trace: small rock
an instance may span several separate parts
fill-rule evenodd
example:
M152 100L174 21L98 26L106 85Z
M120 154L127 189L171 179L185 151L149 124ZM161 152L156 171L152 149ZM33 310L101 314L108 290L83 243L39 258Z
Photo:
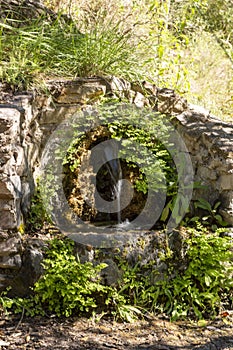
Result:
M0 346L9 346L10 344L11 343L1 340L0 341Z

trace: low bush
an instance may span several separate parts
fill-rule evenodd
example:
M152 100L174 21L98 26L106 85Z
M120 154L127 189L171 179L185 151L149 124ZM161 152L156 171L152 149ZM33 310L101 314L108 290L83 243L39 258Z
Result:
M233 271L232 260L233 262L232 242L229 237L221 237L219 233L211 234L193 229L187 231L189 237L185 242L188 248L186 257L187 265L186 270L178 272L172 264L172 257L171 252L164 257L168 268L167 274L154 283L153 261L146 266L141 266L139 261L135 266L131 266L121 258L118 264L123 274L116 286L106 286L101 278L101 272L107 264L80 263L79 259L74 256L74 243L67 239L60 240L54 239L51 243L46 258L43 263L44 269L44 274L34 286L34 295L27 299L18 298L11 300L5 296L0 297L4 310L13 309L16 313L25 310L28 315L52 313L58 316L83 315L111 315L118 319L130 321L149 312L167 314L173 320L184 318L195 318L200 319L214 317L225 308L232 308L233 298L233 284L232 279Z

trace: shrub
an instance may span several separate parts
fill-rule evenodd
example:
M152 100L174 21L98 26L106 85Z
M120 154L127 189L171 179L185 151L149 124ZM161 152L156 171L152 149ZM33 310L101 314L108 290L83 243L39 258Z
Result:
M12 301L5 296L0 297L0 301L5 311L13 307L17 313L25 310L28 315L51 313L60 316L81 315L107 314L122 320L131 321L147 312L163 312L175 320L181 318L196 318L200 319L214 317L226 307L231 307L233 300L233 284L232 280L233 270L232 262L233 260L232 243L229 237L220 237L218 233L208 234L202 231L188 230L189 238L184 242L187 246L187 267L183 270L177 271L172 263L172 256L170 250L164 258L165 262L169 266L167 275L155 280L154 275L153 261L142 267L139 260L133 267L120 257L118 264L123 273L116 286L106 286L100 276L101 270L105 268L106 264L93 264L89 262L81 264L79 260L74 257L74 243L67 239L63 240L53 239L44 262L44 274L34 287L34 295L28 299L17 298Z
M59 316L62 315L69 316L73 313L86 313L88 314L100 304L104 294L107 294L107 288L101 282L100 272L107 264L101 264L94 266L90 261L83 264L75 258L73 251L74 243L68 239L64 241L55 239L50 243L50 249L47 253L47 258L44 260L43 265L45 273L35 285L34 290L36 303L44 305L47 310Z
M212 234L208 234L202 231L188 230L190 236L187 240L188 248L187 253L188 265L184 272L177 272L172 269L171 274L175 274L174 279L169 275L163 280L152 287L155 298L153 302L155 309L158 308L170 315L172 319L183 318L195 316L199 319L205 317L214 317L219 311L225 307L225 302L227 302L228 306L232 304L233 298L233 280L232 282L233 269L232 260L233 262L232 242L229 237L220 237L218 233Z

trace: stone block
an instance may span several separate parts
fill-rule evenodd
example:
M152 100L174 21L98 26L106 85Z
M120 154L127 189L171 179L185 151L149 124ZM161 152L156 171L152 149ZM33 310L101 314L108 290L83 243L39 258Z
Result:
M21 247L21 242L20 237L11 237L2 241L0 241L0 255L1 257L6 256L8 256L16 254L20 252L22 248Z
M56 98L56 102L58 103L67 104L84 104L98 100L100 97L105 95L106 91L106 86L102 85L98 83L84 83L83 85L79 85L73 84L63 86L60 93Z
M15 140L16 137L19 136L20 132L20 124L22 111L21 111L17 108L13 107L9 105L9 107L5 106L3 107L5 108L0 108L0 132L3 133L3 132L8 135L12 138L10 143Z
M107 92L112 93L117 96L126 98L130 90L132 85L127 81L121 78L120 78L113 76L110 78L109 85L106 87L111 90ZM141 92L140 90L139 92Z
M42 250L45 242L41 242L41 248L31 247L31 241L30 243L30 247L26 248L24 252L23 264L20 270L15 277L12 283L12 291L15 295L20 296L28 296L31 292L31 288L35 282L39 279L43 272L43 268L41 264L44 257Z
M16 213L13 211L17 209L15 208L11 208L11 212L10 210L8 211L4 210L0 210L0 229L5 229L3 230L9 229L13 229L17 228L17 224Z
M111 286L117 285L117 283L120 277L121 277L121 273L119 269L114 261L110 259L107 259L102 262L105 263L106 263L107 267L104 268L101 272L101 276L103 279L106 285Z
M147 103L148 106L149 103L147 99L146 99L144 95L139 92L137 92L134 98L134 101L133 101L136 106L140 108L144 107Z
M233 173L229 174L224 174L220 176L217 182L217 185L220 190L233 190Z
M11 210L14 205L14 201L12 201L14 200L10 201L6 199L0 199L0 211L7 211Z
M217 157L218 158L211 159L209 163L209 167L212 169L216 169L216 168L218 169L222 167L223 166L222 161L221 159Z
M12 281L12 276L8 275L10 276L4 274L0 274L0 291L4 290L5 289L9 286L11 279Z
M17 146L14 151L15 164L16 170L17 175L22 176L24 172L26 166L25 162L26 162L25 158L24 149L22 147L18 146Z
M6 108L0 108L0 131L1 135L3 133L7 134L12 127L13 125L13 119L9 117L8 119L8 109ZM12 109L11 110L12 112Z
M217 176L216 171L213 170L206 166L201 166L198 168L197 175L202 179L216 180L217 178Z
M231 225L233 226L233 210L229 211L231 210L220 210L220 213L225 221Z
M0 268L7 269L14 269L12 270L19 269L21 267L22 263L21 256L18 254L11 257L7 256L0 257Z
M8 181L7 182L5 178L2 182L0 179L0 198L3 199L13 199L14 197L14 189L12 183Z
M77 111L81 109L80 108L79 105L70 105L72 106L67 105L53 104L53 106L48 108L48 109L43 110L43 111L40 116L39 123L40 126L46 124L54 124L57 126L65 119L72 115Z

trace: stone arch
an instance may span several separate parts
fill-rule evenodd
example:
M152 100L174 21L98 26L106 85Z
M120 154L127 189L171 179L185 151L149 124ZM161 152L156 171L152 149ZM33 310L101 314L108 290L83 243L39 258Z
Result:
M229 223L233 224L233 161L232 142L233 128L232 124L224 122L211 115L208 111L200 107L188 104L186 100L177 95L172 89L160 89L149 83L131 83L115 77L108 78L96 77L94 78L82 78L69 81L65 80L48 82L47 85L50 95L32 93L9 95L0 107L0 129L2 135L0 189L0 210L1 216L0 225L1 229L14 229L18 227L23 216L30 206L30 199L35 186L35 180L43 149L50 135L61 122L80 109L87 108L88 105L98 103L103 97L125 99L139 107L151 106L159 112L174 116L173 120L190 153L195 171L195 180L205 185L205 189L195 189L193 200L202 197L206 199L212 204L219 199L222 203L221 208L223 216Z

